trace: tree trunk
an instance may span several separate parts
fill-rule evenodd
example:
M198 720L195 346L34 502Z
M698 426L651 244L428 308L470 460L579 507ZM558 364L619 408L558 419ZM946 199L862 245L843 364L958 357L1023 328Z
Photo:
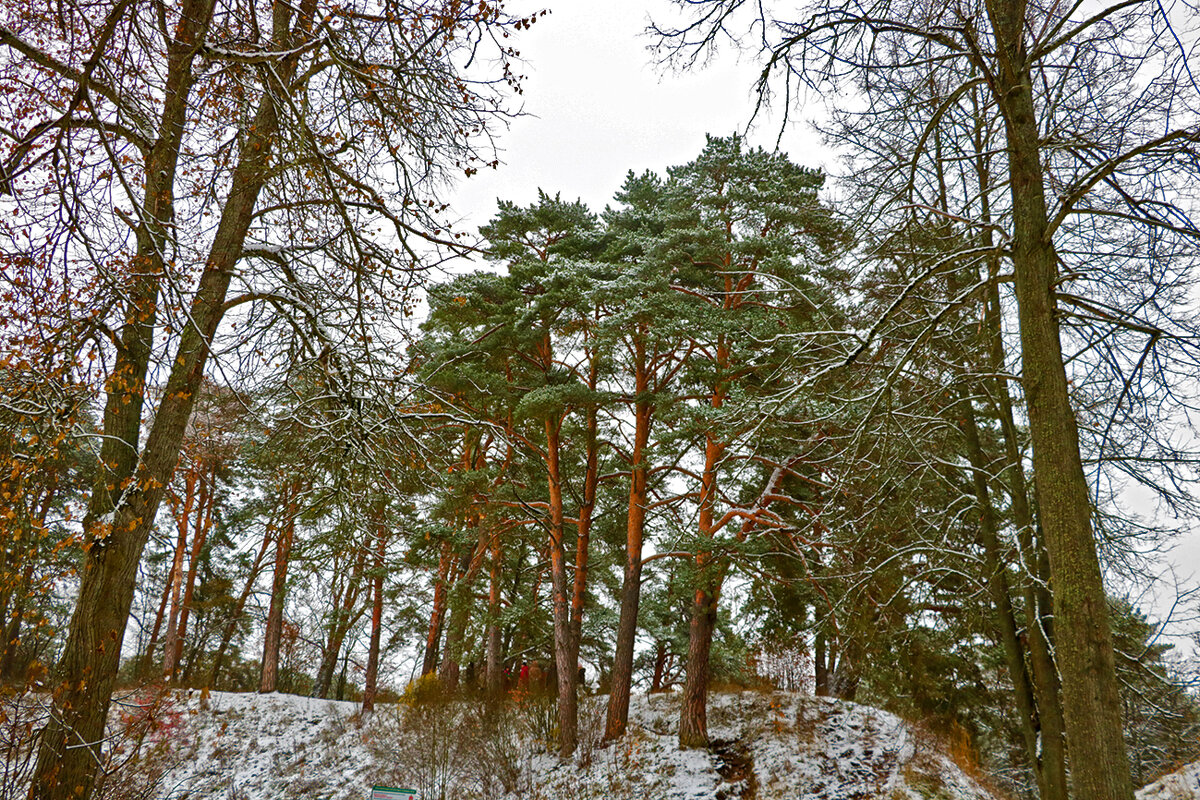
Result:
M184 496L174 510L177 516L177 542L169 578L170 607L165 634L163 659L161 675L167 681L174 672L174 662L177 652L176 643L178 639L178 620L180 612L182 579L184 558L187 550L187 540L192 508L195 500L195 474L189 473L185 479Z
M202 552L213 523L215 504L216 472L214 467L208 477L208 483L202 476L199 481L196 515L196 523L193 534L193 544L189 557L187 578L183 593L178 620L175 630L173 656L168 670L164 665L164 679L173 682L181 660L198 572Z
M829 697L829 677L826 656L826 635L822 630L818 629L815 635L814 652L814 692L817 697Z
M667 659L667 643L659 640L656 645L656 650L650 692L655 693L663 690L663 681Z
M443 621L445 615L448 592L449 572L452 561L452 550L449 542L443 542L439 558L438 575L434 588L433 606L425 646L421 674L423 676L435 673L438 667L438 652Z
M988 284L984 315L991 376L985 380L1001 426L1006 461L1007 485L1025 572L1022 595L1024 601L1030 672L1032 679L1036 713L1040 730L1041 800L1068 800L1064 723L1058 674L1047 633L1049 621L1043 622L1042 608L1048 615L1052 602L1047 589L1048 581L1036 579L1044 549L1035 547L1033 515L1030 506L1019 437L1007 381L1000 376L1007 374L1003 337L1002 308L997 277L1000 270L999 255L988 260ZM989 160L982 127L976 119L976 166L980 187L991 187ZM982 244L990 251L995 247L989 193L981 191Z
M362 710L365 712L373 710L377 692L383 610L384 562L386 551L386 542L382 521L377 524L376 546L373 565L373 600L371 622L371 631L367 664L364 679Z
M992 602L997 633L1004 650L1005 659L1013 689L1019 728L1024 740L1027 758L1038 780L1040 798L1049 800L1050 794L1042 761L1039 737L1039 723L1034 693L1026 665L1025 649L1019 636L1007 578L1007 567L1004 563L988 486L987 460L983 453L973 403L968 392L964 391L959 402L960 417L970 465L972 484L979 512L979 535L984 548L986 573L985 580Z
M559 460L561 419L546 420L548 484L550 507L549 544L551 575L554 651L557 680L559 733L559 757L565 759L573 753L577 744L577 665L572 662L570 604L564 542L565 533L562 482Z
M996 0L988 5L996 40L997 71L995 92L1005 120L1014 231L1012 249L1023 365L1023 378L1032 442L1037 496L1050 564L1056 627L1056 651L1061 680L1073 795L1090 800L1131 800L1133 791L1122 732L1121 707L1105 593L1091 523L1092 511L1080 455L1077 424L1071 407L1056 317L1055 290L1058 262L1049 233L1041 158L1041 147L1025 36L1027 22L1024 3L1014 0Z
M1064 719L1058 670L1055 664L1050 638L1052 601L1048 588L1048 570L1041 567L1045 560L1045 552L1035 536L1035 523L1029 503L1021 450L1012 404L1007 385L1000 378L991 378L991 395L995 398L1005 447L1007 482L1026 577L1022 588L1030 667L1041 740L1042 800L1068 800ZM1000 375L1006 372L1002 337L1000 296L995 280L990 283L986 322L990 330L990 348L993 374Z
M145 650L142 655L142 659L139 668L139 673L142 678L148 679L153 668L154 657L161 628L166 614L167 604L170 598L174 581L174 572L173 568L168 574L164 587L150 637Z
M689 627L689 645L679 731L679 743L681 748L704 747L708 745L706 709L709 674L709 657L716 620L721 584L721 579L710 551L702 550L696 554L697 580ZM706 547L715 535L715 509L717 486L717 471L725 448L710 431L706 436L705 458L699 502L699 534ZM711 404L715 410L723 406L725 389L719 384L713 393ZM719 343L717 361L723 367L727 360L727 349Z
M470 551L463 555L457 570L459 577L453 582L454 600L448 613L445 653L438 671L439 678L444 686L452 691L459 687L460 665L465 635L470 616L471 606L469 601L471 589L480 569L490 536L483 531Z
M20 631L30 593L35 565L32 561L25 567L16 591L16 600L8 622L3 633L3 642L0 648L0 681L7 683L23 682L17 672L17 656L20 645ZM1 623L5 617L0 617Z
M335 585L345 579L340 591L333 591L334 603L333 615L329 627L329 633L322 661L314 686L313 696L323 699L328 698L337 668L337 662L347 635L351 629L365 613L365 607L359 607L365 563L365 548L358 546L349 577L341 576L335 568L334 580Z
M176 354L144 448L139 450L143 390L153 346L158 288L172 219L172 189L192 84L191 67L212 15L211 0L184 0L171 47L159 133L147 160L144 218L154 230L139 230L138 263L116 364L108 383L100 461L109 469L101 472L83 523L85 548L77 601L54 678L51 715L43 734L30 791L30 800L63 800L90 796L94 780L142 552L178 458L187 423L201 383L211 341L222 317L228 286L241 255L257 199L265 181L278 123L272 95L265 95L248 130L208 259L201 273ZM273 38L281 45L288 40L291 6L277 8ZM288 57L276 69L285 83L295 71L296 60ZM309 12L312 0L305 0L302 10Z
M489 581L488 617L486 652L486 679L487 693L490 700L494 700L500 697L503 689L502 634L500 625L502 574L503 567L501 538L498 530L492 533L490 547L491 555Z
M649 381L643 335L634 341L635 361L635 424L626 530L626 559L622 589L619 620L611 678L611 685L604 736L605 741L622 737L627 729L632 677L632 672L640 599L642 556L648 489L648 469L646 459L652 421L653 409L647 397Z
M277 691L280 650L283 624L283 612L286 595L287 577L291 549L293 544L299 491L299 487L294 484L288 490L285 501L286 515L281 529L276 531L276 547L271 596L265 633L259 693L270 693Z
M252 565L245 585L236 602L224 629L219 645L215 653L211 673L207 685L216 688L219 684L220 673L224 665L224 659L237 627L238 623L242 617L246 603L253 590L261 570L265 556L270 544L270 536L266 535Z
M689 647L686 666L686 679L682 702L679 732L679 744L681 748L699 748L708 746L706 709L711 646L717 615L718 594L701 588L695 592L689 629Z

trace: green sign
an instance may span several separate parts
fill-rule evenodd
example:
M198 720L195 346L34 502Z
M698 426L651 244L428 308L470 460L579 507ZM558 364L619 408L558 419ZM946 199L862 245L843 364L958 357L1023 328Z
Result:
M371 794L370 800L418 800L417 792L415 789L397 788L382 786L373 786Z

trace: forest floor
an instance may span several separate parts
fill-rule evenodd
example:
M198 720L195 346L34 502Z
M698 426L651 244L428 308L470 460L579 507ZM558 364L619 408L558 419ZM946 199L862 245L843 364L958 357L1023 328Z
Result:
M156 696L137 694L121 698L113 716L118 734L110 751L110 772L101 793L105 800L367 800L373 784L415 789L419 800L824 800L1002 800L1003 795L987 789L968 758L927 731L879 709L834 700L777 692L713 693L709 707L710 749L679 751L676 742L679 698L671 694L633 697L628 735L614 744L599 745L606 697L587 697L581 703L579 748L574 759L563 763L545 748L555 729L553 700L527 696L490 714L482 702L460 701L380 704L372 714L361 714L358 704L278 694L171 692ZM1139 791L1137 800L1200 800L1200 761Z

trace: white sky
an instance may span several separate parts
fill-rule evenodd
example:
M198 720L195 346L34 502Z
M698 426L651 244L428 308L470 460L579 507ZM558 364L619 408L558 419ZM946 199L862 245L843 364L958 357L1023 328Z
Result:
M722 135L744 130L753 109L753 82L757 73L753 52L740 61L728 47L706 68L680 74L659 69L647 47L652 40L643 34L651 14L668 20L673 9L665 0L642 2L631 0L546 0L552 12L513 39L525 62L525 115L498 137L503 163L498 170L484 170L462 183L451 199L451 208L464 219L459 229L473 231L494 215L497 197L523 204L534 202L538 187L569 200L580 198L596 212L603 210L630 170L664 172L667 167L688 162L700 153L707 133ZM802 122L787 129L781 145L798 162L813 167L827 164L816 134ZM780 129L775 118L765 117L750 134L750 142L771 148Z

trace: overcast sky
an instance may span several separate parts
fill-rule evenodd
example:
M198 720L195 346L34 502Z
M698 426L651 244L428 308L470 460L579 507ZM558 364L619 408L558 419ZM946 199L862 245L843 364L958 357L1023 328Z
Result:
M462 230L475 230L495 213L497 197L527 205L535 199L538 187L569 199L581 198L596 211L602 210L622 183L627 170L663 172L666 167L686 163L699 154L707 134L724 135L744 130L753 110L753 84L757 71L753 52L741 59L728 47L706 68L684 73L661 70L647 47L652 40L643 33L652 13L656 19L670 19L673 9L665 0L655 2L562 0L548 3L552 11L516 38L516 46L525 62L524 115L499 137L503 163L498 170L484 170L461 184L451 205L463 219ZM794 124L785 132L781 147L805 166L823 166L818 137L805 124ZM773 148L780 128L775 118L764 118L751 133L751 142Z

